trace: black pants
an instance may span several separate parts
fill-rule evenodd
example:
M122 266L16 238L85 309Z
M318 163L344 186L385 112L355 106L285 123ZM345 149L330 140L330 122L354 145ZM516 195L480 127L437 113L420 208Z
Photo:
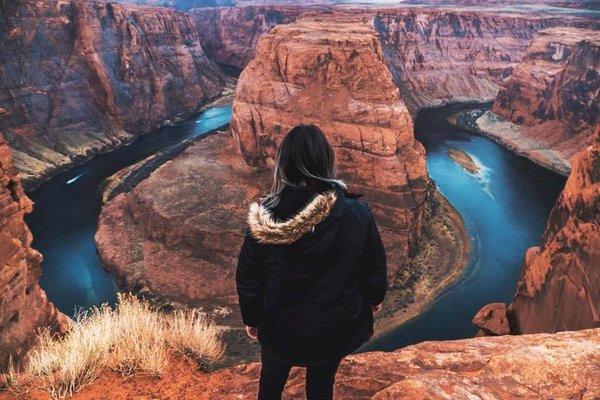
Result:
M286 382L292 365L275 358L267 352L263 350L261 354L261 361L262 365L261 369L260 378L258 400L280 400ZM306 370L306 388L307 400L329 400L333 399L333 388L335 380L335 375L339 366L341 359L317 364L307 365Z

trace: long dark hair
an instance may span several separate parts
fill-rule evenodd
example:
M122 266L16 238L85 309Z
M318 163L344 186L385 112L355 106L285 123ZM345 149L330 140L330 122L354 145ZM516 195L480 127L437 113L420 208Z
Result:
M285 186L296 186L321 184L325 183L347 189L343 181L335 179L335 155L332 147L319 127L312 125L298 125L289 131L279 146L275 168L272 189L272 193L263 199L263 204L268 208L274 208L279 202L280 196Z

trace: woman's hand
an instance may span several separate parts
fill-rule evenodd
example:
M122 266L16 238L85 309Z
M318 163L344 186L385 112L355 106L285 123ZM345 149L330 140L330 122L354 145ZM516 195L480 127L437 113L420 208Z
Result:
M376 314L381 311L382 307L382 303L381 303L377 305L371 306L373 313L374 314Z
M258 331L257 327L246 326L245 328L246 330L247 335L252 339L256 341L257 339L258 341Z

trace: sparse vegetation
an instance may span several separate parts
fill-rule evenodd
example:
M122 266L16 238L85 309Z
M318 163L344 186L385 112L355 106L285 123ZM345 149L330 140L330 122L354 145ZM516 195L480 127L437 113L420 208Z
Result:
M118 305L114 310L105 305L77 315L70 331L62 337L55 336L46 331L41 331L36 345L27 356L25 372L29 385L41 386L49 392L53 398L63 398L68 397L99 377L103 370L112 369L125 377L137 373L143 373L159 377L167 365L170 353L182 355L196 361L200 369L207 370L223 357L224 349L218 329L206 315L195 310L178 311L174 313L163 313L154 309L147 303L131 295L120 295ZM12 375L6 378L10 382L19 382L14 370Z

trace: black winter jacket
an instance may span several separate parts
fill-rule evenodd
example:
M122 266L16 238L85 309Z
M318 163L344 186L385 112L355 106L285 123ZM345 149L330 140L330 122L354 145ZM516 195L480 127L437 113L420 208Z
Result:
M298 365L327 361L348 355L368 340L373 333L373 318L371 306L383 302L387 287L385 251L375 222L366 204L343 190L330 188L318 190L305 187L298 188L286 187L277 206L271 212L255 203L251 205L248 217L249 228L240 252L236 275L237 288L243 321L246 325L258 327L259 341L264 349L283 361Z

